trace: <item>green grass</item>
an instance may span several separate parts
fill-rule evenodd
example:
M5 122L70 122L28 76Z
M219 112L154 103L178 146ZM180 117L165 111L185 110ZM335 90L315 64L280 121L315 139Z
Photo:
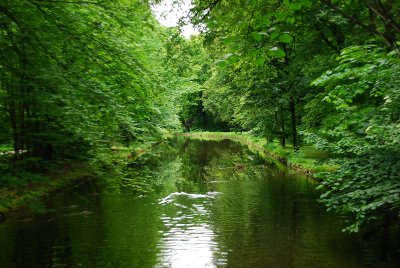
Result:
M91 177L95 177L95 172L93 168L86 163L77 163L71 163L65 164L47 174L39 180L33 180L22 187L4 187L0 188L0 212L6 213L6 212L15 210L23 206L28 206L35 203L57 190L73 184L79 179ZM31 175L39 177L36 173Z
M139 157L148 151L155 146L159 145L163 141L147 141L147 142L131 144L130 145L129 147L120 145L121 144L117 144L111 147L111 149L114 153L114 155L121 159L121 158L130 159Z
M320 151L310 146L301 147L301 149L295 152L292 145L288 145L284 148L282 148L277 140L270 142L268 142L265 138L253 136L246 132L239 133L233 132L192 132L190 133L176 134L202 140L213 140L218 141L228 139L238 142L249 147L250 150L259 154L264 157L276 159L282 161L282 160L286 161L289 168L302 172L310 174L320 172L333 172L339 167L337 166L321 163L321 160L329 159L329 154L326 152Z
M90 162L77 162L63 163L59 164L47 174L32 174L25 172L27 179L25 183L19 180L19 184L15 183L7 186L0 187L0 212L5 213L16 210L21 207L25 206L30 207L36 204L40 204L40 200L53 193L70 185L75 185L84 179L95 178L108 171L104 168L108 165L111 169L120 164L123 166L127 162L140 156L148 151L153 147L160 143L160 141L149 141L144 143L132 144L128 147L117 144L111 147L111 154L108 150L96 157L97 161ZM10 177L10 180L14 179Z

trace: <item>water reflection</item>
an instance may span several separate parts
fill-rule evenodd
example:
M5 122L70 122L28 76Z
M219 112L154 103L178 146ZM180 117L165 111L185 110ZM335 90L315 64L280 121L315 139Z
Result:
M160 218L164 225L163 235L158 245L160 252L158 258L160 263L155 267L171 267L175 268L196 267L214 267L226 264L226 259L222 258L225 254L221 251L215 239L215 234L210 225L210 214L209 207L212 206L213 199L221 193L211 192L204 194L191 194L183 192L175 192L159 200L159 204L163 205L165 209L165 213ZM215 256L215 252L220 252L219 257Z
M336 267L397 267L392 263L379 261L380 246L363 244L359 237L341 233L342 225L338 215L326 213L324 208L316 202L318 194L315 190L315 183L301 176L289 175L274 168L273 164L264 161L237 144L228 141L218 142L183 141L173 140L121 169L120 176L110 178L103 183L89 182L69 192L62 193L48 200L48 214L41 215L22 213L14 219L0 225L0 267L182 267Z

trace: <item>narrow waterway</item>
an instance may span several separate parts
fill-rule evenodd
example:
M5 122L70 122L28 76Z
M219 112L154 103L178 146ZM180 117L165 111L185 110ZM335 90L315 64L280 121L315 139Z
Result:
M162 145L122 169L119 176L96 181L89 181L52 197L38 213L22 212L0 226L0 267L217 267L388 267L392 266L381 260L381 249L383 245L378 241L365 244L359 236L342 233L343 223L338 215L326 212L323 206L317 202L318 193L315 189L317 183L303 176L290 174L276 168L273 163L261 159L238 144L229 141L215 142L178 139Z

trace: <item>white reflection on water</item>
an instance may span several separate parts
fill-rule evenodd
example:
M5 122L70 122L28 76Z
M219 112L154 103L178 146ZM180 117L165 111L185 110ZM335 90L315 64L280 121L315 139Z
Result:
M180 208L172 217L164 214L161 218L166 228L163 232L163 236L158 245L159 251L159 264L155 267L187 268L185 267L214 267L226 264L225 255L219 248L215 238L215 234L208 222L209 212L206 206L217 193L199 194L173 193L168 196L160 200L159 204L167 206L170 205ZM177 202L177 197L186 204L184 205Z
M212 198L220 194L219 192L209 192L205 194L193 194L182 192L175 192L170 194L164 198L160 199L159 204L163 204L161 205L168 204L174 202L176 197L181 196L188 197L186 198L193 199L208 198Z

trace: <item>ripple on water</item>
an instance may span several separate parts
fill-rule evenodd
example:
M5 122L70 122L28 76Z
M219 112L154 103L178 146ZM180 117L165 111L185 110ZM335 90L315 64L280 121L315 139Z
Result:
M162 221L165 229L157 246L160 250L158 255L159 263L156 267L172 267L176 268L197 267L215 267L226 263L226 254L222 252L215 240L216 234L210 225L209 212L207 208L210 201L220 194L216 192L211 192L204 194L192 194L180 192L178 193L173 193L159 200L159 204L164 206L169 204L182 209L175 211L176 215L172 215L163 214L160 218ZM177 203L177 197L186 204L184 205ZM214 255L218 252L218 258Z
M212 198L213 198L221 194L220 192L209 192L205 194L197 194L182 192L174 192L163 198L159 200L159 204L163 205L172 203L174 202L176 197L181 196L183 196L192 199Z

